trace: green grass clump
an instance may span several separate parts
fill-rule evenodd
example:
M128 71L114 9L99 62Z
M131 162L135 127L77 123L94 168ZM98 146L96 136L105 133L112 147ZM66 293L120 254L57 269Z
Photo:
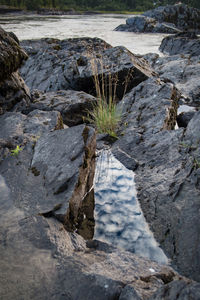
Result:
M88 115L87 120L94 125L98 133L104 133L108 134L113 137L117 138L117 133L118 125L121 119L121 113L117 107L116 100L116 92L118 80L116 74L112 76L110 72L107 76L103 71L104 67L103 66L103 57L98 58L90 57L91 68L92 72L95 89L97 100L96 104L93 105L93 109L90 111L88 111Z
M88 120L92 123L93 123L99 133L106 133L113 137L117 138L117 133L116 133L118 126L119 123L121 119L121 115L117 108L116 104L114 103L113 99L110 99L108 104L104 99L98 99L96 106L95 104L93 109L94 110L89 112Z

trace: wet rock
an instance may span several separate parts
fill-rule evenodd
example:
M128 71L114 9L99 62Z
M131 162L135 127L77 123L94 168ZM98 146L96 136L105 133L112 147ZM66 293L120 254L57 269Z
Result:
M62 90L55 92L50 92L44 93L36 90L32 92L32 96L31 103L28 108L23 109L19 108L18 110L22 110L23 113L26 113L36 109L47 111L55 110L61 113L63 119L63 123L69 126L74 126L83 123L83 118L88 116L88 111L92 110L94 105L96 102L96 98L90 95L83 92L79 92L71 90Z
M194 279L199 280L199 264L200 258L199 249L197 245L200 233L199 212L199 200L200 194L198 169L199 171L199 129L199 113L196 114L188 124L186 132L182 129L174 130L179 99L181 95L172 84L150 79L144 83L142 83L126 95L122 104L126 125L121 128L123 134L113 146L114 151L119 150L118 158L120 161L120 154L119 149L138 162L138 166L135 171L136 175L136 184L138 191L138 199L140 202L146 218L157 239L160 243L165 252L182 273Z
M105 90L105 94L109 92L109 84L111 84L118 98L122 98L124 93L141 82L154 74L147 64L142 60L132 54L123 47L113 47L98 39L86 39L71 39L62 41L45 39L36 41L24 41L22 45L30 55L29 59L26 64L22 67L21 72L24 79L28 86L32 89L36 88L43 91L52 91L72 89L85 92L96 95L94 77L94 73L100 88Z
M184 32L172 36L168 36L163 39L159 48L160 51L164 53L169 55L184 54L188 54L191 56L195 56L200 55L200 39L196 36L194 32Z

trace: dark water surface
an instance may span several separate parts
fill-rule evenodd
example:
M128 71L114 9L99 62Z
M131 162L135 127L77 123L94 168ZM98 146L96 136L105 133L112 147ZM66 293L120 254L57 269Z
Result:
M95 238L108 242L114 245L130 251L139 255L164 264L168 262L168 260L164 253L155 240L144 217L137 199L137 194L134 179L134 173L130 170L126 169L111 153L110 151L102 151L97 160L95 180Z

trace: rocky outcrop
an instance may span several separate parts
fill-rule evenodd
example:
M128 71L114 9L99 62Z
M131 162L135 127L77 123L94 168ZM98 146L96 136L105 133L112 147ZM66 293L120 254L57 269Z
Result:
M96 79L101 90L104 85L105 93L109 93L109 86L112 85L119 100L123 97L124 93L154 74L147 64L131 53L123 47L112 47L101 40L85 38L81 39L72 39L61 41L53 39L47 39L35 41L25 41L21 44L29 54L29 58L26 64L22 67L21 72L26 84L32 89L36 88L45 92L50 91L64 90L71 89L79 91L83 91L90 94L96 95L95 82Z
M159 77L165 81L173 82L182 94L186 101L191 104L198 107L200 102L200 87L199 78L200 66L199 62L200 56L191 56L187 54L185 55L175 55L167 57L159 57L156 55L152 60L152 57L145 57L150 61L151 65L159 75Z
M22 102L26 105L29 103L29 89L25 84L23 80L16 70L21 66L23 61L27 59L27 55L17 42L17 37L13 33L9 33L5 32L1 27L0 29L0 54L1 52L0 61L0 114L4 113L4 112L13 108L17 103Z
M136 32L156 33L176 33L180 31L173 25L175 24L164 22L166 23L160 23L156 21L156 19L144 16L145 15L138 15L140 16L135 16L127 19L126 22L126 24L122 24L115 28L116 31Z
M196 112L194 116L188 124L186 131L182 128L175 130L176 118L179 99L181 95L173 85L172 83L165 83L161 81L149 79L146 83L142 83L125 96L122 106L124 112L124 128L122 128L122 135L113 147L113 152L122 163L125 158L130 160L130 166L134 160L139 164L136 170L136 182L138 193L138 198L140 202L144 213L157 239L172 261L182 273L197 280L200 280L199 273L200 252L197 246L200 233L199 212L199 199L200 195L199 184L199 169L200 149L199 144L200 138L198 129L200 118L199 112Z
M199 33L200 29L200 10L195 8L190 7L184 4L175 4L177 5L172 5L162 6L152 10L146 12L142 15L152 18L155 18L158 22L163 23L161 22L166 22L174 24L178 29L183 30L191 30L191 29Z
M135 16L127 19L125 24L119 26L114 30L121 31L141 32L164 33L177 33L183 30L193 30L200 33L200 10L193 8L183 4L177 4L173 5L162 6L146 12L139 16Z
M62 90L54 92L49 92L45 93L37 90L33 90L31 94L31 102L28 108L21 109L22 112L26 114L31 111L37 109L45 111L51 111L55 110L61 113L63 119L63 123L69 126L73 126L78 125L83 123L84 116L86 120L88 115L88 111L92 110L96 102L96 98L90 95L83 92L79 92L71 90Z
M94 209L93 186L95 142L95 133L92 128L81 125L63 129L60 112L35 110L26 115L14 112L8 112L0 117L0 144L1 148L0 175L1 196L0 241L1 266L0 288L3 299L67 299L105 300L109 299L146 299L155 294L157 290L174 281L181 282L183 287L187 287L188 283L194 284L178 274L172 268L158 264L125 251L119 250L108 244L95 240L86 242L79 234L88 239L92 238L94 227ZM192 295L194 300L200 288L196 285Z
M195 56L200 55L200 40L197 35L193 32L183 32L172 36L168 36L163 39L159 48L160 51L164 53L169 55L184 54L188 54L191 56Z

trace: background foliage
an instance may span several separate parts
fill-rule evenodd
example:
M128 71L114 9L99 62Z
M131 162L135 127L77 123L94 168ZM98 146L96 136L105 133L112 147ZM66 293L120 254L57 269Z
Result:
M31 10L36 10L41 8L45 8L50 9L48 8L61 9L87 10L120 11L144 11L153 8L157 6L169 4L175 4L176 0L0 0L0 5L4 5ZM183 0L181 2L193 7L200 8L200 0Z

